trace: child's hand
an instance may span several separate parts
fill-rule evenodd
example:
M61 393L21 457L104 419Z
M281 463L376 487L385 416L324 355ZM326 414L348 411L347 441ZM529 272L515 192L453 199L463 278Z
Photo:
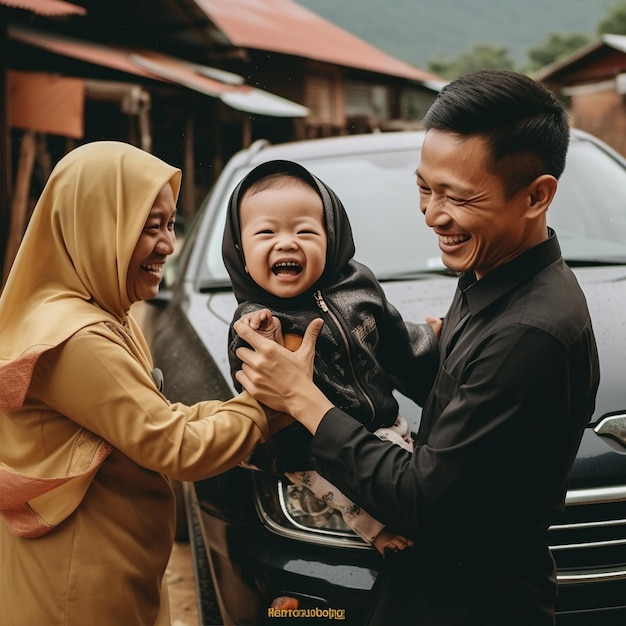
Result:
M280 320L272 315L268 309L261 309L242 316L239 321L246 325L259 334L278 343L284 347L284 340Z
M426 321L431 327L437 339L439 339L441 332L443 324L443 320L439 318L431 317L433 316L426 316Z

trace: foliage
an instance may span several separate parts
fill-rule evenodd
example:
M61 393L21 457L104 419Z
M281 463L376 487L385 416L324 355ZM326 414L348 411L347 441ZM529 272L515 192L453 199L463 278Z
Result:
M530 64L525 71L533 71L548 65L566 57L570 54L586 45L590 42L590 38L584 34L578 33L567 34L551 33L544 42L529 49L528 56Z
M429 71L430 71L444 78L452 79L458 76L466 74L479 69L499 69L510 70L515 69L514 64L509 55L508 49L504 47L496 47L485 44L478 44L468 53L463 53L453 60L437 59L433 61L429 64Z
M599 22L597 31L599 35L606 34L615 34L626 35L626 2L623 1L616 4L614 4L605 17Z

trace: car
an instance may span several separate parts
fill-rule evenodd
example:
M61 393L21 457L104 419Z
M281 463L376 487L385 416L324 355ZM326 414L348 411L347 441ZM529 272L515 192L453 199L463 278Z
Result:
M262 139L231 158L185 234L185 241L167 274L169 279L152 303L145 327L157 367L163 371L167 397L188 403L210 398L227 399L234 394L227 353L227 330L237 304L220 254L228 196L244 175L261 162L277 158L298 161L332 187L343 201L352 222L357 259L373 269L390 300L407 320L423 322L426 315L444 316L458 279L442 265L436 240L419 211L415 174L424 131L402 131L317 139L274 145ZM558 626L626 624L626 385L623 377L626 370L626 160L593 136L573 128L565 172L549 213L549 224L557 231L565 260L572 267L588 299L601 358L601 381L595 411L584 434L571 474L563 520L549 529L549 542L558 567ZM338 618L349 624L364 624L376 597L383 561L378 553L346 527L341 517L279 476L264 473L244 463L216 477L181 485L196 575L201 624L265 624L273 621L277 598L294 598L309 615L324 622ZM420 415L419 408L398 394L402 414L416 432Z

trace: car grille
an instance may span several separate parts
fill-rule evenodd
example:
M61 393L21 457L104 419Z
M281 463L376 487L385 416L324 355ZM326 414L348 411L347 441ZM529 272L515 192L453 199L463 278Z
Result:
M614 581L626 578L626 487L614 487L614 488L579 490L568 492L564 517L561 523L550 527L548 537L549 544L557 564L559 585Z
M556 626L623 626L626 622L626 486L601 489L575 490L568 492L563 521L549 529L548 540L557 565L559 588L556 611Z

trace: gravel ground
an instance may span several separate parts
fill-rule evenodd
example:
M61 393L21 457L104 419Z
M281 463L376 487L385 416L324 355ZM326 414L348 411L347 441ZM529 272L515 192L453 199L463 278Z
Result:
M170 609L172 626L199 626L198 614L190 545L186 543L175 543L166 574L169 589Z

